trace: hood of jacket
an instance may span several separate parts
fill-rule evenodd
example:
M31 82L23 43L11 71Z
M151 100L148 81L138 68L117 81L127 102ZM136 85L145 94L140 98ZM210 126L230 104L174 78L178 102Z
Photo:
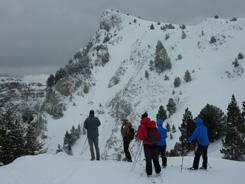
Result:
M146 124L151 121L150 120L148 117L147 117L143 118L142 118L140 122L142 124Z
M201 126L203 122L202 118L197 118L195 121L197 127Z
M163 120L162 119L158 119L156 123L158 127L162 127L163 123Z

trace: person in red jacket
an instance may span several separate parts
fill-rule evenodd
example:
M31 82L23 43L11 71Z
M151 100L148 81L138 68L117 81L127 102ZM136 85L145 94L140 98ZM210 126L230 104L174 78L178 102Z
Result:
M138 128L137 135L138 139L143 141L145 158L146 158L146 170L147 176L151 176L152 174L152 162L151 162L153 159L153 162L156 174L159 175L161 171L161 168L159 162L157 146L157 141L154 137L153 134L155 133L151 133L151 135L147 135L149 134L148 132L150 131L158 133L159 138L160 136L157 130L155 121L151 121L148 117L148 114L145 112L142 116L142 118L140 124Z

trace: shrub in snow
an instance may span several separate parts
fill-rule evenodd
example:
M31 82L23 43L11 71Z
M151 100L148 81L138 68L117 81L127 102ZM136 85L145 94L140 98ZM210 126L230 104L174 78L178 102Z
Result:
M236 57L239 59L243 59L244 57L244 55L243 54L239 52L238 56Z
M190 82L192 80L190 72L187 70L186 70L185 74L183 78L184 78L185 82Z
M181 82L180 78L179 77L175 77L174 84L174 86L175 88L180 86Z

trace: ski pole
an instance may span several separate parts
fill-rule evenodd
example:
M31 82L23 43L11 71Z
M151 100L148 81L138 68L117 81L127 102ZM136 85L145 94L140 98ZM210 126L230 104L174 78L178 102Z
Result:
M183 166L184 156L182 156L182 160L181 167L181 173L182 171Z
M82 151L81 152L81 156L84 152L85 146L88 138L86 137L85 141L83 145Z
M210 169L211 168L212 168L209 163L207 163Z
M140 148L141 145L140 145L136 153L136 156L132 165L132 166L131 170L132 172L135 167L136 163L138 159L138 156Z
M141 142L136 154L136 158L133 163L131 170L132 171L133 171L139 158L141 155L142 142Z

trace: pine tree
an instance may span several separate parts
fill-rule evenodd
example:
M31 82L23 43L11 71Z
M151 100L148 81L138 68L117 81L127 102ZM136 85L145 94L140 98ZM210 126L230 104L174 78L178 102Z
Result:
M72 138L71 134L67 133L69 132L67 130L64 138L63 150L69 155L72 155Z
M185 39L186 38L186 34L183 30L182 32L181 39Z
M150 71L154 71L155 69L155 65L153 60L150 60L149 65L149 69Z
M224 129L226 122L226 117L222 110L212 105L207 104L200 112L201 113L197 116L201 118L202 118L204 123L203 124L207 127L209 140L210 142L214 142L214 141L219 139L220 137L224 136Z
M192 141L192 143L186 143L186 141L185 140L192 135L192 131L193 132L195 128L195 124L191 113L188 109L188 108L185 109L185 113L183 116L182 123L179 129L181 133L181 137L180 135L179 140L181 142L177 142L174 147L175 148L171 150L169 154L171 156L182 156L186 155L189 151L194 150L196 143L196 141Z
M224 140L222 140L223 147L220 151L224 156L225 159L237 160L241 160L243 159L243 155L245 152L245 146L242 133L239 131L243 128L242 119L242 115L236 101L234 94L233 93L232 98L230 104L228 105L227 112L227 123L225 133L226 136Z
M169 111L170 115L173 115L176 111L176 104L172 98L170 98L167 105L167 110Z
M6 113L1 116L0 123L0 161L4 164L8 164L15 160L17 158L21 156L25 155L25 147L24 130L21 126L19 122L15 119L11 111L9 109Z
M172 133L175 133L176 131L176 129L174 125L172 127Z
M242 119L243 129L242 131L245 135L245 102L243 102L242 115Z
M35 129L35 125L33 123L28 126L27 131L25 136L26 144L25 143L26 150L25 148L26 152L26 155L35 155L39 153L39 152L42 148L43 144L38 141Z
M158 119L162 119L163 121L167 119L167 115L166 111L162 105L159 107L158 114L156 116L157 121Z
M155 61L154 59L155 64L156 72L161 73L167 69L171 69L172 67L172 63L171 65L170 59L165 48L164 47L161 41L158 41L156 46L155 55Z
M244 57L244 55L243 54L239 52L238 56L236 57L239 59L243 59Z
M145 76L148 80L149 78L149 73L146 69L145 74Z
M153 24L151 24L150 29L153 30L155 29Z
M175 88L180 86L181 82L180 78L178 77L176 77L174 81L174 86Z
M60 144L58 144L56 152L56 154L64 151L62 150L64 149L62 149Z
M192 80L190 72L187 70L186 70L185 74L183 78L184 78L185 82L190 82Z
M169 80L169 78L166 74L164 77L165 82L167 80Z
M170 133L170 134L170 138L172 141L173 137L172 133Z
M192 135L192 134L195 129L195 125L191 112L186 107L185 114L183 116L182 123L179 129L181 133L181 135L179 139L181 147L180 153L181 151L181 155L186 155L189 151L194 150L196 143L196 141L192 141L192 143L186 143L185 140Z
M169 132L170 132L170 126L168 122L166 124L166 131Z
M48 88L49 86L51 88L55 83L55 79L54 75L51 74L48 78L46 82Z

